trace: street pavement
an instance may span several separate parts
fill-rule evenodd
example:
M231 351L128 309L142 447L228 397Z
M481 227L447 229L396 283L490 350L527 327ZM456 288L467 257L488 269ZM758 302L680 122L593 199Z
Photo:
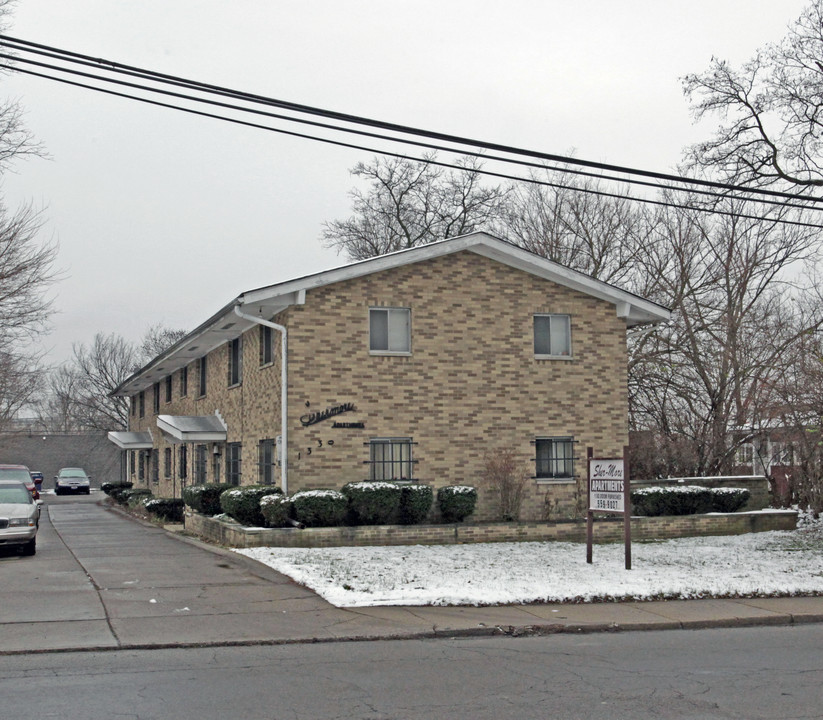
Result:
M253 560L188 537L175 531L136 520L107 504L97 492L87 499L46 497L39 531L37 556L29 558L5 552L0 558L0 653L302 643L358 640L543 634L823 623L823 598L813 597L494 606L490 607L403 607L337 608L285 576Z

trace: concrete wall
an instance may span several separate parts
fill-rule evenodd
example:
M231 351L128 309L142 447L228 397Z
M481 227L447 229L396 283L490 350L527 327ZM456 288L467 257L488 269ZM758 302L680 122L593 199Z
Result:
M314 547L455 544L481 542L558 541L585 543L586 539L586 524L584 520L553 522L396 526L369 526L297 529L291 528L264 529L243 527L197 514L186 508L185 529L218 544L233 547ZM795 511L776 510L766 512L656 517L635 517L631 519L633 541L664 539L695 536L730 535L777 530L792 530L796 528L797 516ZM610 518L594 522L594 538L597 543L622 542L624 529L622 518Z
M53 489L53 478L62 467L83 467L92 478L92 487L99 487L101 482L118 480L120 471L120 451L107 438L105 433L71 434L62 434L18 432L14 433L0 433L0 463L21 464L26 465L30 470L43 472L44 478L44 489Z

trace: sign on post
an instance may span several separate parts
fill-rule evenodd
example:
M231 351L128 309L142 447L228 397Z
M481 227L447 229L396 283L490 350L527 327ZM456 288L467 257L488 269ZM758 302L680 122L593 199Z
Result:
M625 568L631 570L631 508L628 469L628 448L624 448L624 456L620 458L593 458L593 448L588 448L587 517L587 563L593 563L593 529L594 513L607 513L624 514Z

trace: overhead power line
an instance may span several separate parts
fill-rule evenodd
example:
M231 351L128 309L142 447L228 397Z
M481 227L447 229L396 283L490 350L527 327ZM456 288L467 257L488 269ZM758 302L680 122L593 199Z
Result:
M443 152L473 156L488 161L501 162L529 168L583 176L606 181L678 192L800 209L818 209L805 204L823 201L819 198L760 188L752 188L589 161L465 138L307 106L195 81L0 35L0 45L15 51L94 69L88 72L15 55L0 53L0 58L66 74L177 99L314 127ZM401 153L295 132L155 100L86 83L12 66L14 71L145 103L319 142L462 170L462 166L426 158L415 158ZM817 224L720 211L716 209L608 192L602 190L495 172L482 168L477 171L489 176L670 207L685 207L720 214L818 228ZM355 125L349 127L266 111L164 89L174 87L337 121ZM360 125L390 132L432 139L468 147L452 147L358 129ZM624 173L630 177L619 177L575 169L585 167ZM100 73L113 73L144 81L135 83L110 77ZM513 155L517 158L488 154L488 149ZM565 167L546 166L547 161L562 163ZM541 163L518 159L522 157L540 159ZM145 81L159 84L160 88L146 85ZM640 180L636 177L653 178L658 181ZM662 184L661 179L678 186Z

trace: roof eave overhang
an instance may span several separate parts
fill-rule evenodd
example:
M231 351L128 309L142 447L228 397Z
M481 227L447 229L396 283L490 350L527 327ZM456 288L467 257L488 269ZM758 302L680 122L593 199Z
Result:
M132 450L151 449L153 446L152 435L148 432L109 431L107 435L109 441L113 443L123 450Z

